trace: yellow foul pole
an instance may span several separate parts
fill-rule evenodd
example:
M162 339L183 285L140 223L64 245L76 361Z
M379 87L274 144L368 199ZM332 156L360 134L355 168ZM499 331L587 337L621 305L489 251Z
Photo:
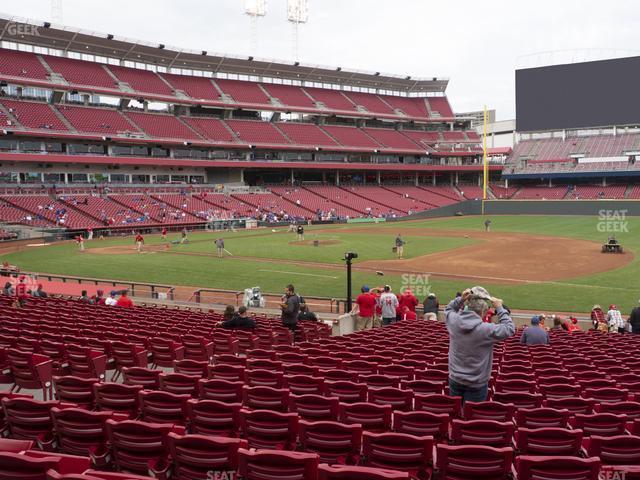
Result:
M483 200L487 200L488 169L487 144L487 108L485 104L484 109L483 134Z

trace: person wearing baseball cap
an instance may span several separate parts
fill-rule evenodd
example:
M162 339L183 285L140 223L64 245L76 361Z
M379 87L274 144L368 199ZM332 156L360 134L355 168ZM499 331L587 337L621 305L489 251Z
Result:
M640 334L640 299L639 301L639 306L636 306L632 311L628 319L628 321L631 326L631 334Z
M375 312L376 302L376 297L370 293L370 287L364 284L361 288L361 294L356 298L355 305L351 313L357 315L355 329L356 331L368 329L371 329L373 325L373 317Z
M526 328L523 332L520 338L520 343L526 345L545 345L549 344L549 335L547 331L540 326L540 316L536 315L531 318L531 326Z
M492 297L484 287L477 286L463 291L461 297L456 297L445 307L445 323L450 337L448 366L450 395L462 397L463 402L470 401L477 402L486 401L488 393L488 382L490 378L493 361L493 345L515 335L515 326L501 299ZM494 309L499 323L484 323L483 319L491 305Z

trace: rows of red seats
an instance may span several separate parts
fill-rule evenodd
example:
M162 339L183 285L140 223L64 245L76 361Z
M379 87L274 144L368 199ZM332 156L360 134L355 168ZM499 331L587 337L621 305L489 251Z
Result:
M610 334L553 332L551 346L523 347L517 336L495 347L489 401L462 405L459 398L447 395L448 334L441 324L407 322L341 337L325 337L314 323L306 326L297 342L291 332L262 317L256 332L228 333L212 327L213 314L179 311L176 329L190 332L182 336L160 320L164 309L137 308L129 319L118 309L104 310L115 316L107 327L100 308L82 305L82 318L99 318L91 331L103 332L104 339L92 339L94 347L124 379L124 384L105 382L88 374L52 378L56 392L55 404L11 397L2 400L7 428L13 438L39 441L43 450L52 445L83 446L77 437L61 441L70 432L55 426L56 418L83 415L86 421L74 421L71 425L99 425L91 458L93 468L104 467L104 458L120 469L145 473L149 467L160 475L172 469L176 478L200 478L175 473L182 468L212 468L207 462L195 464L164 448L131 450L131 434L138 444L181 441L200 451L225 450L221 460L248 478L281 478L285 473L293 478L340 478L341 465L352 465L358 478L388 478L378 469L389 469L420 478L478 478L482 471L494 478L556 478L595 479L602 468L631 472L640 459L640 376L632 372L640 365L636 337ZM42 327L68 328L65 309L72 318L75 304L58 299L37 302L16 314L4 307L0 333L14 380L24 382L29 368L42 372L49 361L53 372L55 355L41 362L43 354L56 351L48 342L46 350L30 354L43 339ZM24 423L24 411L46 410L39 428L29 430ZM169 373L147 368L149 363L174 368ZM45 317L51 307L59 321ZM250 476L265 467L267 476ZM243 471L242 462L258 462ZM78 341L69 333L62 342ZM135 327L122 331L126 320ZM112 349L108 355L102 349L107 343ZM35 365L23 360L35 355ZM259 341L266 330L268 341ZM625 354L625 363L614 362Z

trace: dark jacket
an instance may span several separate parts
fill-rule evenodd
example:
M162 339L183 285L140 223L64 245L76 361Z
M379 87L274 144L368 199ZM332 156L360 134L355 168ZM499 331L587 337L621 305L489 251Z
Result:
M246 317L241 317L240 315L236 314L233 318L222 323L222 327L226 329L252 329L256 327L256 322L252 318Z
M315 313L308 311L303 312L299 313L298 320L301 321L313 321L317 322L319 320L318 319Z
M423 305L424 310L424 314L428 313L432 313L437 314L439 309L439 303L436 297L427 297L424 302Z
M640 307L635 307L632 311L630 316L628 320L632 328L632 333L636 334L640 334Z
M284 325L293 325L297 324L300 306L300 300L298 295L294 294L294 295L289 296L284 300L285 306L282 312L282 321Z

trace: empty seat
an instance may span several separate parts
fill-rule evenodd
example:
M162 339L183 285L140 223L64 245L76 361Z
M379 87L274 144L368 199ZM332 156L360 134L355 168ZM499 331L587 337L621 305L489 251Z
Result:
M515 412L515 406L512 404L506 404L495 401L487 401L483 402L465 402L463 412L463 417L468 420L492 420L501 422L510 421L513 419Z
M292 450L295 448L297 435L299 416L295 413L283 413L266 410L257 410L251 411L245 410L241 410L239 423L243 438L247 439L251 448L262 448Z
M140 410L140 416L142 420L151 423L161 423L184 424L186 417L186 403L192 397L188 394L177 395L164 391L147 391L143 390L138 393Z
M640 465L640 436L623 435L604 437L593 435L591 437L584 440L583 445L588 456L591 457L598 457L606 465Z
M547 427L567 428L570 415L569 410L560 410L548 408L536 408L534 409L520 409L516 412L515 421L518 427L532 428L531 429Z
M106 421L114 416L112 412L93 412L75 408L61 409L54 407L51 411L52 424L58 451L72 455L89 456L94 453L100 453L105 443L106 439L104 428Z
M383 388L373 388L369 389L368 398L369 403L373 403L383 405L390 405L393 410L410 411L413 407L413 391L390 387L385 387Z
M124 385L113 383L96 383L93 387L96 408L101 411L112 411L129 415L133 418L138 415L139 401L138 392L142 391L142 387L138 385Z
M393 414L393 431L399 433L404 433L419 436L432 436L436 442L444 441L448 436L449 424L449 415L445 414L438 414L425 411L413 411L409 412L395 411Z
M583 430L585 436L597 435L605 437L621 435L625 433L627 420L626 415L618 415L607 413L598 413L589 415L577 414L572 417L570 421L572 428Z
M515 468L517 480L532 480L545 478L550 479L577 480L597 480L601 463L599 459L595 457L590 458L533 456L523 455L516 458Z
M230 403L213 400L192 400L187 401L186 408L187 427L189 432L195 434L219 436L238 436L239 415L242 405L239 403Z
M394 433L381 433L363 432L363 466L405 471L418 478L430 478L433 456L433 437L427 436L420 437L408 434Z
M198 383L198 397L201 399L218 400L216 401L235 403L242 403L243 395L244 382L240 381L230 381L219 379L201 379Z
M318 469L318 480L400 480L409 479L409 474L404 472L367 467L347 466L332 465L332 466L321 464Z
M270 410L284 412L288 411L289 397L290 393L288 389L279 389L263 386L250 387L245 385L243 389L243 405L248 408L255 409Z
M461 411L461 397L454 397L446 395L436 394L425 395L417 394L415 396L415 410L422 410L429 411L433 413L445 413L455 418L460 417Z
M171 478L178 480L182 479L209 478L210 472L236 472L239 466L238 453L239 448L247 448L247 441L234 438L226 438L198 435L178 435L170 432L168 436L168 449L171 460Z
M392 413L392 409L390 405L381 405L369 403L357 403L349 404L341 403L339 407L339 413L338 418L340 422L350 424L362 424L363 430L371 432L387 432L391 430Z
M493 396L493 400L505 404L513 404L516 409L523 408L537 408L542 406L543 400L543 396L540 394L534 394L523 392L495 392Z
M472 480L485 478L494 480L505 479L510 475L513 458L513 449L508 447L498 448L474 445L453 446L438 444L436 448L436 463L435 468L440 479Z
M362 440L362 427L357 424L353 424L349 425L331 421L326 421L310 422L302 420L299 423L299 441L303 451L318 454L322 463L335 464L357 464L359 457Z
M576 398L552 398L544 401L544 406L556 409L567 409L572 415L580 413L581 414L591 414L594 410L595 403L592 399Z
M528 455L544 455L548 456L555 455L573 456L579 454L584 433L580 430L573 430L562 428L539 428L535 429L523 428L518 428L515 435L515 443L516 447L521 454Z
M44 401L52 398L53 361L47 356L22 351L14 349L8 349L7 354L8 364L15 383L11 391L19 392L22 388L31 389L38 389L42 390Z
M365 402L367 399L367 394L368 388L366 384L360 384L348 381L326 381L324 386L325 390L324 393L325 395L339 398L341 403L350 403Z
M307 375L284 375L284 387L289 389L292 394L297 395L306 395L308 394L321 395L324 389L324 379L321 377L315 377Z
M461 420L455 419L452 422L451 435L451 441L455 444L482 445L496 447L503 447L510 446L514 430L514 424L511 422L499 422L491 420Z
M53 430L51 415L51 409L55 407L62 408L68 408L75 405L66 404L66 406L56 401L42 401L26 398L2 398L2 405L10 438L35 441L39 444L40 448L47 448L51 451L51 446Z
M53 383L56 397L59 401L73 403L81 407L89 409L93 408L94 401L93 384L98 382L99 380L95 378L84 378L72 376L65 376L61 377L53 377Z
M159 377L162 372L161 370L157 370L139 367L122 368L123 383L127 385L139 385L146 389L155 390L159 388Z
M252 451L241 449L239 451L239 472L242 478L246 480L305 480L317 478L317 472L319 460L317 455L311 453L289 452L262 450Z
M198 382L202 379L198 376L194 375L189 375L178 373L162 373L159 377L159 389L171 393L179 395L186 394L190 396L197 396L198 390Z
M335 397L328 397L312 394L299 395L291 394L289 404L289 411L297 413L301 419L312 421L318 421L322 420L329 421L337 421L339 412L339 399Z

